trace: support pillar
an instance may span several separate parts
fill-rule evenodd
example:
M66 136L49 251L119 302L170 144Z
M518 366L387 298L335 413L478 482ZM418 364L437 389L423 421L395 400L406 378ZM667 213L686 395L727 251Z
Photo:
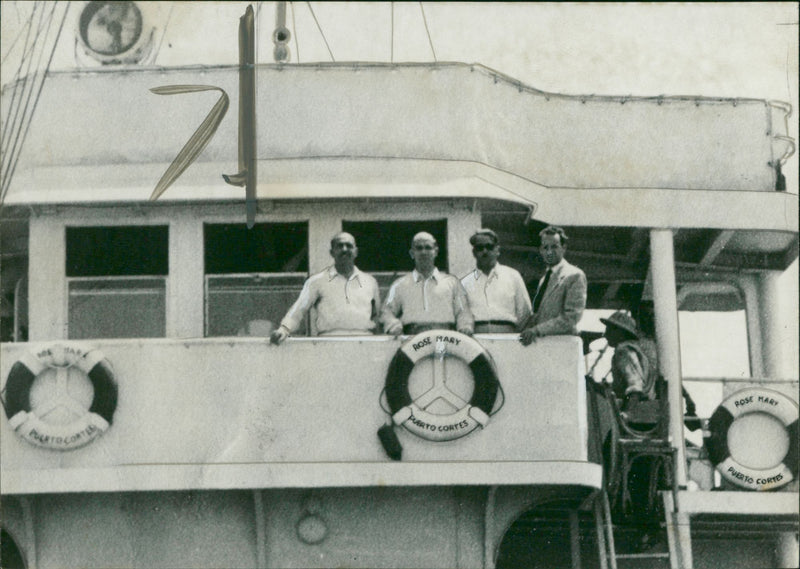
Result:
M777 567L785 568L796 567L800 567L800 548L797 534L790 532L785 532L778 535L777 554L776 559Z
M782 335L782 322L779 301L779 292L778 272L767 272L759 275L758 279L759 299L759 318L761 326L762 350L763 366L766 377L776 379L784 379L786 374L784 375L781 339Z
M673 443L677 448L675 475L679 486L685 488L687 481L685 449L683 435L683 406L680 350L674 254L673 235L671 229L650 229L650 250L656 334L660 370L668 385L670 416L670 433Z

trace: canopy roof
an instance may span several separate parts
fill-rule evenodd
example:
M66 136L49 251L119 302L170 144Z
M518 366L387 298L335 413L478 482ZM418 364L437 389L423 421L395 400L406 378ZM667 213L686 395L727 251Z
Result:
M393 195L387 184L407 185L393 193L399 197L437 197L459 193L458 180L483 180L477 187L460 186L466 194L533 204L564 200L568 206L550 209L565 224L578 212L597 210L597 205L580 205L588 195L576 190L600 190L594 200L643 198L644 208L674 209L675 224L701 207L713 215L725 203L733 210L715 222L723 227L725 220L763 210L762 221L742 222L747 226L797 231L797 197L774 193L778 176L775 165L791 151L785 136L787 107L765 101L676 97L634 98L556 95L535 90L479 65L441 64L331 64L258 66L256 75L258 198L356 197L366 183L377 193ZM230 96L230 110L201 156L160 199L165 200L241 199L243 193L223 183L221 175L238 171L238 67L128 68L51 73L46 81L5 201L10 204L146 201L159 178L220 96L219 90L165 97L154 95L148 89L166 85L198 84L218 86ZM795 211L794 222L774 221L774 212ZM630 225L654 224L652 219L636 220L635 210ZM681 191L692 191L692 204Z

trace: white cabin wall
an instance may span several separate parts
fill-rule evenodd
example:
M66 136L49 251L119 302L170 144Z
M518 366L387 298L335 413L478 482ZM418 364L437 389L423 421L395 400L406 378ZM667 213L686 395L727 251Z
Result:
M68 335L68 302L65 231L67 226L137 225L160 224L169 225L169 273L167 281L166 336L174 338L204 337L204 252L203 223L245 223L242 204L198 204L194 207L163 205L149 207L140 204L131 207L70 208L32 218L30 226L30 266L29 271L30 319L30 341L66 339ZM342 229L342 220L371 220L416 221L448 218L448 236L449 272L460 277L473 268L474 262L468 240L469 236L482 225L480 212L467 207L466 202L448 200L413 204L396 203L387 208L386 203L358 201L349 202L339 201L322 204L318 202L282 203L262 202L256 222L307 221L309 226L309 271L312 275L330 265L330 238ZM410 258L408 266L398 268L410 270L413 266Z
M166 336L174 338L204 337L204 302L197 301L204 298L204 283L203 224L191 211L177 210L169 228L169 273L167 292Z
M66 255L65 232L65 224L49 216L35 216L30 219L29 236L29 267L28 271L29 303L29 341L64 339L67 335L67 295L65 273Z
M68 292L66 272L66 227L81 226L169 225L169 271L167 282L166 337L203 337L203 257L202 220L192 211L185 208L152 208L138 204L130 207L81 208L77 207L54 210L31 218L29 233L29 341L68 339Z

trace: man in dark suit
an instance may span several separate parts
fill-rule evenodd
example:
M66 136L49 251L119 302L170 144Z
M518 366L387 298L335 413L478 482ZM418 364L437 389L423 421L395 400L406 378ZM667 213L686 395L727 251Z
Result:
M540 232L541 243L539 250L547 269L544 276L540 280L533 302L533 313L521 335L521 343L526 346L543 336L554 335L578 335L577 325L585 309L587 296L587 281L584 272L564 259L567 237L563 229L559 227L549 226Z

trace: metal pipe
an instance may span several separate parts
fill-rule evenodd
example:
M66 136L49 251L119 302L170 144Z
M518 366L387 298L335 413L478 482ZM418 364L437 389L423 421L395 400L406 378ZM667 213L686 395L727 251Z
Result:
M575 509L570 509L569 512L570 536L572 567L574 569L581 569L580 538L580 531L578 515L578 511Z
M687 482L685 448L683 433L683 407L679 332L674 255L673 234L671 229L650 229L650 246L654 307L656 326L656 336L660 370L668 385L670 417L670 433L673 443L677 448L675 475L679 486L684 488Z
M257 561L256 565L259 569L263 569L267 567L267 554L266 523L263 499L263 490L254 488L253 493L255 528L255 537L256 555Z
M496 499L497 486L489 486L487 494L486 506L484 516L484 569L494 569L494 558L492 554L492 540L494 521L494 515Z

